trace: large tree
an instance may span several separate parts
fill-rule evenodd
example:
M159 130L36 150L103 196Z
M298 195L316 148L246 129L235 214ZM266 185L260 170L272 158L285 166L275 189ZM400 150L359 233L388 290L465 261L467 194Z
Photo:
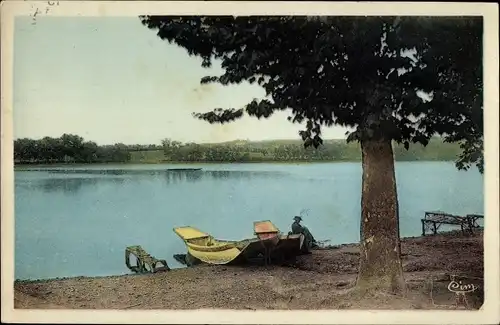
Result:
M142 24L157 32L158 37L185 48L189 54L202 57L202 67L210 67L214 60L220 60L224 73L219 76L206 76L201 83L215 82L224 85L246 82L257 83L265 89L268 98L255 99L242 108L218 108L206 113L196 113L195 116L211 123L223 123L236 120L245 114L259 118L267 118L276 111L290 110L289 120L295 123L305 123L305 129L299 132L306 146L317 147L322 144L321 128L336 125L354 128L347 141L359 141L362 149L361 252L357 288L371 290L387 290L401 294L405 289L400 254L399 219L392 141L404 144L406 148L412 143L427 144L432 135L440 134L450 141L463 141L466 150L458 163L461 168L480 159L474 155L474 147L482 136L482 24L481 18L365 17L259 17L255 16L243 17L221 16L200 17L140 16ZM424 93L431 94L432 101L422 101Z

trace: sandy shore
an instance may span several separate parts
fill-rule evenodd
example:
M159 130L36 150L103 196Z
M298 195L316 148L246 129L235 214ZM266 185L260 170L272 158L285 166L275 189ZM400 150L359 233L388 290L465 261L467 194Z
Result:
M434 236L402 239L403 264L409 291L407 299L400 299L387 294L375 297L357 296L353 290L358 266L359 250L356 244L352 244L315 251L310 255L301 256L294 265L282 266L201 266L193 268L176 269L168 272L154 274L99 277L84 277L50 280L14 282L14 308L40 309L67 308L74 309L187 309L210 308L253 309L343 309L349 308L390 309L445 309L462 308L462 302L455 306L456 295L447 289L451 274L462 276L465 282L479 285L479 289L467 295L468 308L479 309L483 300L482 282L483 274L483 241L481 232L468 237L455 232Z

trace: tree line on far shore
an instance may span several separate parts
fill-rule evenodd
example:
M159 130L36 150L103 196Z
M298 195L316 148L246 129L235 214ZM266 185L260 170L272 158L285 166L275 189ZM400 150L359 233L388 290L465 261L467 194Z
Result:
M361 153L358 143L348 143L344 140L326 140L318 149L311 147L305 148L301 140L236 141L214 144L183 143L167 139L163 140L161 145L152 144L146 145L128 145L121 143L109 145L100 145L91 141L85 141L81 136L70 134L64 134L58 138L45 137L37 140L25 138L14 140L14 159L16 164L88 163L167 162L273 162L300 161L361 161ZM461 151L459 144L443 142L441 138L435 137L425 148L421 145L413 145L407 150L401 145L395 144L394 148L396 161L452 161L456 160Z
M81 136L70 134L64 134L59 138L46 137L39 139L22 138L14 140L14 160L16 164L41 164L64 163L106 163L115 162L120 163L129 162L131 157L131 152L141 150L161 150L162 148L156 145L126 145L122 143L118 143L110 145L100 145L91 141L85 141Z
M303 142L299 140L275 140L255 142L247 141L235 141L217 144L209 144L183 143L166 139L162 141L166 161L187 162L197 161L202 162L240 162L279 161L361 161L361 151L358 143L348 143L344 140L325 140L319 148L309 147L305 148ZM395 152L396 160L405 161L416 161L420 160L435 161L455 161L460 152L459 144L443 142L440 138L433 138L426 147L419 145L414 145L406 150L403 145L395 144Z

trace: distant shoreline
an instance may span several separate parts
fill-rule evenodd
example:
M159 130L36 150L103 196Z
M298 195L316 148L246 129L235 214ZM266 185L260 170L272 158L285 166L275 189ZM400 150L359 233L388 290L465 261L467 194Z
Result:
M98 145L77 135L65 134L58 138L46 137L38 140L28 139L17 139L14 143L14 162L16 166L66 166L91 165L126 164L214 164L237 163L299 164L314 163L353 162L361 162L362 154L359 143L336 140L325 140L322 146L318 148L305 148L303 141L299 140L275 140L263 142L241 141L213 144L183 143L165 138L160 145L155 144L145 145L127 145L120 143L112 145ZM393 145L394 156L396 161L455 161L462 151L458 143L446 143L443 139L433 138L427 146L413 145L409 148L397 143Z
M14 164L14 169L21 171L25 169L40 168L65 167L107 166L124 165L122 166L141 165L208 165L231 164L284 164L289 165L315 164L338 163L361 163L361 159L357 160L320 160L308 161L300 160L278 161L274 160L262 161L253 161L235 162L223 161L219 162L175 161L144 161L122 162L96 163L64 163L42 164ZM455 160L435 160L430 159L426 160L396 160L396 162L452 162Z

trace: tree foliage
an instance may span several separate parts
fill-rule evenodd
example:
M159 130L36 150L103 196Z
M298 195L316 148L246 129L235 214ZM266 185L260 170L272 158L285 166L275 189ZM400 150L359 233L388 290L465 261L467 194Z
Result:
M99 146L94 142L90 141L86 141L80 136L69 134L64 134L58 138L45 137L38 140L26 138L16 139L14 142L14 161L17 163L27 164L52 163L95 163L118 162L126 162L130 160L130 151L144 148L141 146L128 146L121 143L110 145Z
M155 30L160 38L184 47L189 54L202 57L202 67L208 67L218 59L225 72L219 76L206 76L201 83L237 84L242 82L257 83L265 89L267 98L255 99L242 108L217 108L207 113L195 113L196 117L212 123L225 123L240 118L245 114L259 118L267 118L276 111L291 110L289 120L295 123L305 123L305 129L300 131L305 147L322 145L321 129L335 124L354 128L347 140L390 139L409 147L410 143L427 144L432 135L441 134L449 141L462 143L464 151L457 163L458 168L467 168L471 163L482 164L483 111L482 80L482 17L304 17L300 16L278 17L186 16L182 17L164 16L140 16L142 23L149 28ZM431 94L432 99L429 103L422 100L421 93Z

